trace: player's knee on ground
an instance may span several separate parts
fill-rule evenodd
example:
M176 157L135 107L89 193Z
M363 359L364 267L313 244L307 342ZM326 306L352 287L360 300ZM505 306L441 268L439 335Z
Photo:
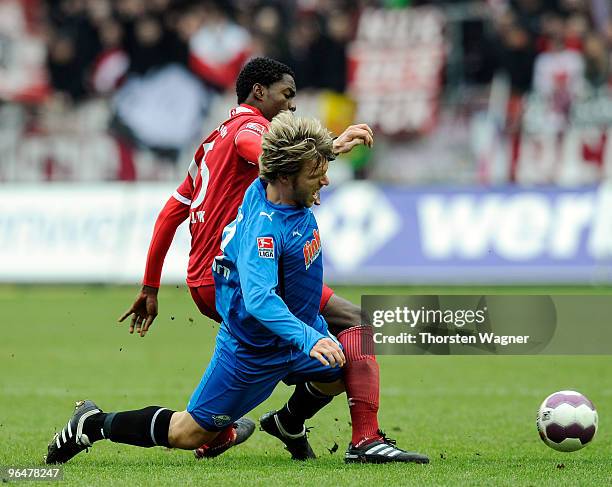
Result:
M332 382L328 383L318 382L310 382L310 385L314 387L317 391L324 395L329 396L337 396L345 391L345 386L343 380L339 379L339 380Z
M187 411L175 412L171 418L168 436L169 443L173 448L188 449L194 449L199 447L215 438L219 432L212 432L204 430L193 418Z
M363 324L364 322L360 307L335 294L331 296L322 313L328 324L331 332L335 335L346 329Z

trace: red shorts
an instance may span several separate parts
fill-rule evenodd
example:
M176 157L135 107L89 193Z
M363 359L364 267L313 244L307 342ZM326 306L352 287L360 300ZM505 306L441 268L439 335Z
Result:
M194 301L201 313L219 323L221 322L221 316L217 313L215 303L215 290L214 285L206 285L208 286L191 287L189 288ZM334 292L333 290L324 284L323 287L320 305L320 313L324 309Z

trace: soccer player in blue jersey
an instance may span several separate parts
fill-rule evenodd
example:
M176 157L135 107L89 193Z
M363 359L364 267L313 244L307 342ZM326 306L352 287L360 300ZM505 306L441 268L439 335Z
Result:
M66 461L96 441L105 438L112 441L147 447L158 445L187 449L213 444L219 432L232 423L241 423L244 415L267 399L280 381L297 385L294 397L302 395L305 399L290 401L285 407L291 424L299 424L301 430L297 434L286 430L287 423L275 412L261 418L262 429L284 441L292 453L297 452L305 459L315 457L311 452L300 452L299 447L309 449L302 423L344 390L342 367L346 361L342 345L329 333L326 321L318 312L323 284L322 252L317 223L310 207L318 200L319 190L328 184L327 167L333 156L331 134L314 119L292 117L291 113L282 113L273 120L268 133L264 134L260 162L260 176L248 188L235 220L225 228L221 244L223 254L215 259L213 266L217 308L222 319L213 356L185 411L177 412L154 406L135 411L104 413L91 401L81 403L66 426L49 444L47 463L58 463ZM350 444L345 456L346 462L404 462L429 463L426 456L402 450L381 433L363 445ZM219 452L226 451L224 445L218 445Z

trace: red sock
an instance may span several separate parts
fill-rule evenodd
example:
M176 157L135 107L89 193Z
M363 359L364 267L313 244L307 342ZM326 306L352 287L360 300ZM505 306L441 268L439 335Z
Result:
M372 327L365 326L355 326L343 331L338 335L338 339L344 348L344 353L347 361L343 368L344 380L352 423L352 444L356 446L370 442L380 438L377 415L379 407L379 367L375 359Z

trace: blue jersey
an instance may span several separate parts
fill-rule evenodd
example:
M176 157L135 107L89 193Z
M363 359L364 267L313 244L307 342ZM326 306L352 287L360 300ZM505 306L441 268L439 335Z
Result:
M213 268L216 291L216 307L222 319L220 336L226 332L233 336L241 345L263 353L273 362L291 359L292 353L300 351L307 355L318 340L328 336L327 324L319 312L323 281L323 268L319 232L315 217L310 208L272 204L266 197L266 183L257 178L247 189L236 219L224 229L221 247L224 255L216 257Z

